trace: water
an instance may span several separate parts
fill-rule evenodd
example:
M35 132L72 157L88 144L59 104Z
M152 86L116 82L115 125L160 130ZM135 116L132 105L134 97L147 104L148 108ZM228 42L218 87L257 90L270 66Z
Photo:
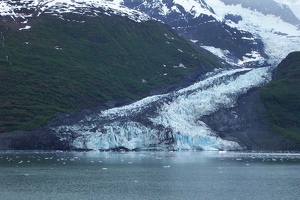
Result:
M0 200L13 199L121 199L219 199L225 200L241 199L245 200L262 199L298 199L300 195L299 187L300 183L300 154L292 153L256 153L234 152L130 152L126 153L114 152L52 152L30 151L0 151Z

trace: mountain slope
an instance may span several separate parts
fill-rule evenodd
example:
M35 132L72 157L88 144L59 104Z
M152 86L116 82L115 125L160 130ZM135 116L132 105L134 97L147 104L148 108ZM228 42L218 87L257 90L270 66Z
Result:
M285 22L292 24L297 26L300 25L300 19L298 19L296 15L292 11L289 7L288 5L284 4L277 3L276 0L253 0L249 1L237 0L220 0L223 2L227 5L240 5L244 8L247 8L253 11L257 11L260 12L265 15L273 15L280 18L281 19Z
M279 65L276 70L274 79L272 82L261 88L261 97L266 107L265 116L269 123L275 133L285 136L291 139L296 142L299 147L300 145L300 52L293 52L286 57Z
M249 62L242 57L248 57L255 61L261 62L263 65L263 57L268 58L264 53L263 45L260 39L255 37L249 32L237 29L236 27L230 26L214 12L214 8L210 6L203 0L165 1L160 0L158 1L130 0L124 0L124 5L137 10L144 12L152 17L159 19L171 26L180 34L194 43L199 47L204 47L216 53L216 49L220 49L225 54L222 58L233 64L244 63ZM253 51L257 52L257 55L252 54Z
M60 16L64 13L75 13L83 15L96 16L100 13L108 15L117 14L139 22L149 20L151 16L160 20L169 25L180 34L200 48L201 47L207 49L231 64L238 66L258 66L269 65L277 66L280 61L290 52L299 50L300 40L299 20L288 6L277 2L282 0L256 0L250 1L238 0L143 0L63 0L4 0L0 2L0 16L4 17L3 24L7 20L12 19L16 22L22 22L21 27L19 23L18 28L30 28L30 19L39 16L44 13ZM290 1L289 5L298 5ZM278 52L276 49L282 49Z
M300 1L298 0L274 0L277 2L281 4L284 4L289 6L289 7L297 17L299 20L300 18Z
M147 15L135 10L129 9L123 6L119 5L119 2L115 3L114 1L102 0L64 0L2 0L0 3L0 16L5 16L12 19L17 22L21 22L24 24L28 23L28 20L39 16L43 13L54 15L60 15L66 13L70 13L83 15L96 16L101 13L103 14L110 15L112 14L121 16L126 17L135 21L145 21L151 18Z
M159 19L168 24L184 37L192 41L196 46L205 48L232 64L239 66L253 66L255 67L270 64L276 66L289 52L299 50L300 42L299 20L287 6L279 4L272 0L265 1L261 0L248 1L240 0L185 0L181 1L173 0L169 1L159 0L123 0L121 4L146 13L152 17ZM276 50L281 48L281 52Z
M194 71L204 71L220 65L206 52L199 52L187 42L166 26L154 21L148 21L140 23L115 15L98 14L98 17L66 13L58 17L42 13L38 18L33 17L27 23L31 28L27 30L14 29L15 22L7 23L0 26L2 41L0 51L0 132L15 130L31 130L39 127L60 113L69 113L80 109L91 108L109 101L128 98L136 99L148 93L152 90L168 86L181 80L185 76Z
M242 20L237 23L230 20L225 22L230 26L236 27L237 29L246 31L251 33L254 37L253 39L260 39L264 45L263 49L264 53L268 56L267 58L262 55L268 63L275 67L292 51L296 51L299 50L300 42L300 31L297 25L289 23L282 19L285 14L290 13L290 15L294 15L290 11L286 6L280 4L272 3L272 0L268 0L269 4L265 5L265 1L261 0L248 1L240 0L235 0L235 2L240 2L236 4L230 4L226 5L222 0L206 0L207 4L214 8L215 13L221 18L223 19L229 14L236 16L240 16ZM250 8L245 8L242 6L243 2L251 2L250 4L258 5L260 8L254 7L254 11ZM266 15L258 10L267 10ZM274 9L279 9L278 13L273 13ZM256 55L255 51L260 52L256 50L253 52L255 56ZM270 5L274 5L271 10ZM250 58L251 61L251 55Z
M258 66L275 65L290 51L299 49L300 33L296 22L290 22L282 18L291 11L279 4L271 4L280 10L275 12L260 0L245 3L241 0L154 0L85 0L5 0L0 2L0 33L0 133L0 147L11 149L95 149L100 150L123 149L167 149L174 150L193 149L216 150L263 149L296 149L298 140L297 113L290 112L293 101L287 106L280 109L288 118L278 117L276 106L276 95L283 94L290 86L281 83L273 88L283 88L285 91L275 92L267 89L261 94L266 99L264 106L260 100L257 88L271 80L271 68ZM202 74L216 67L224 66L215 57L202 49L202 47L216 54L228 62L240 67L251 66L251 68L218 69L204 75ZM267 125L260 115L267 107L266 118L273 129ZM174 30L155 20L151 21L152 16L171 26ZM153 95L129 105L132 100L137 100L149 94ZM187 38L188 42L177 35L175 31ZM14 130L35 130L29 132L23 131L6 132ZM280 103L289 101L280 96ZM173 90L175 82L181 89ZM177 84L185 78L185 85ZM197 51L190 41L199 47ZM44 125L56 116L61 116Z

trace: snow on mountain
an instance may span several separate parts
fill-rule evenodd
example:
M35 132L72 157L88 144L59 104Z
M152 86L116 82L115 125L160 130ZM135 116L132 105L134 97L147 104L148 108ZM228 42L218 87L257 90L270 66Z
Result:
M285 22L295 25L299 25L300 21L295 15L292 11L287 5L279 3L273 0L253 0L249 1L243 0L220 0L227 5L240 5L244 8L246 8L253 11L262 13L264 15L272 15L278 17L284 21Z
M208 7L205 2L201 0L200 1L182 0L175 0L172 2L176 5L180 5L184 8L185 12L193 14L193 15L195 18L201 16L199 15L204 14L211 15L213 12L212 8Z
M265 1L261 0L246 1L240 0L186 0L182 1L144 0L124 0L122 4L134 9L144 12L155 18L159 19L170 25L182 35L197 45L210 51L230 63L238 66L257 65L263 65L267 62L272 65L277 65L286 55L292 51L299 50L300 38L300 31L296 24L300 22L286 5L281 5L272 0Z
M230 0L206 0L207 4L211 6L214 10L217 15L223 19L229 14L242 17L238 23L228 20L225 22L229 25L245 31L250 32L254 35L254 38L259 38L263 41L264 45L264 49L265 53L269 56L268 63L275 66L292 51L296 51L300 50L300 31L298 27L294 24L288 23L288 20L284 20L284 14L290 16L284 12L281 17L279 11L277 17L273 14L265 14L257 9L253 10L246 8L240 4L226 4L223 2L230 2ZM274 11L266 10L259 3L264 1L255 2L263 8L260 9L267 13L275 13ZM245 2L247 1L237 0L236 2ZM251 1L252 4L255 1ZM276 9L274 5L274 10Z
M289 6L289 7L298 18L299 20L300 18L300 0L273 0L281 4L284 4Z
M266 54L270 57L268 61L271 65L277 65L289 52L300 50L300 30L295 26L284 21L278 17L271 15L267 15L244 8L240 5L226 5L220 0L206 0L207 3L214 8L217 15L223 18L229 13L235 15L241 16L243 20L236 23L229 21L226 22L231 26L236 27L241 30L249 31L256 37L261 39L265 46L265 50Z
M2 0L0 3L0 16L9 16L15 20L23 20L22 23L28 23L27 19L29 19L32 17L38 16L43 13L53 14L58 15L65 13L74 13L92 15L96 16L100 13L104 13L109 15L114 14L125 16L131 19L139 22L149 20L150 18L148 15L121 5L119 0L114 1L104 0Z
M248 1L238 0L170 0L168 1L162 0L55 0L2 0L0 3L0 16L9 16L15 20L24 23L20 30L25 30L29 28L28 19L47 13L60 16L64 13L76 13L96 16L100 13L122 15L136 21L143 21L151 19L150 17L160 20L174 28L180 34L198 46L208 50L220 57L229 63L238 66L261 66L266 64L277 65L286 55L292 51L299 50L300 38L300 29L295 24L299 19L289 19L294 16L287 6L277 3L287 3L294 10L300 5L299 0L269 0L265 1L259 0ZM300 12L294 12L299 15Z
M172 27L180 34L185 37L199 47L203 47L209 50L215 49L222 54L221 58L226 58L225 60L231 64L235 64L243 62L242 64L246 64L250 59L243 59L243 57L251 57L251 60L254 60L260 63L265 63L261 59L265 57L260 41L252 40L244 40L244 38L252 38L253 36L248 33L242 32L225 24L224 19L216 15L212 7L207 4L204 0L167 1L157 0L149 1L141 0L124 0L123 4L129 7L146 13L152 17L159 19ZM254 58L251 53L255 50L260 55ZM211 51L217 55L216 51Z
M135 149L158 149L181 150L201 149L204 150L216 150L220 149L231 150L235 150L243 148L237 142L224 140L215 133L203 122L199 120L201 116L214 112L221 108L228 108L234 106L238 96L247 92L250 88L259 86L269 81L271 77L269 68L260 68L254 69L240 68L242 69L222 70L216 70L207 74L203 79L190 86L171 93L161 95L151 96L129 105L115 108L88 115L77 121L72 124L65 124L51 127L52 130L64 141L73 148L78 149L82 149L105 150L123 148L132 150Z

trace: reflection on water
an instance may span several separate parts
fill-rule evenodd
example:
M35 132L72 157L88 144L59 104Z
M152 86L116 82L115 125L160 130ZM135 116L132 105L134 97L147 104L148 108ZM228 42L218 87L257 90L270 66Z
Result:
M0 199L243 199L297 199L300 195L298 187L300 182L300 153L264 153L242 152L113 152L69 152L53 151L49 152L37 151L0 151Z

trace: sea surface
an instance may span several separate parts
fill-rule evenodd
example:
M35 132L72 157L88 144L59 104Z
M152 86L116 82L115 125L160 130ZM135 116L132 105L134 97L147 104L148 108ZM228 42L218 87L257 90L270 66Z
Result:
M295 200L300 198L300 153L278 152L252 152L200 151L178 152L73 152L51 151L0 151L0 200L11 199L15 200L28 199L32 200L39 199L78 199L82 200L95 199L107 199L111 200L118 199L142 199L149 199L153 200L166 199L176 200L181 199L202 199L206 200L213 199L232 200L236 199L251 200L259 199L264 200L288 199Z

